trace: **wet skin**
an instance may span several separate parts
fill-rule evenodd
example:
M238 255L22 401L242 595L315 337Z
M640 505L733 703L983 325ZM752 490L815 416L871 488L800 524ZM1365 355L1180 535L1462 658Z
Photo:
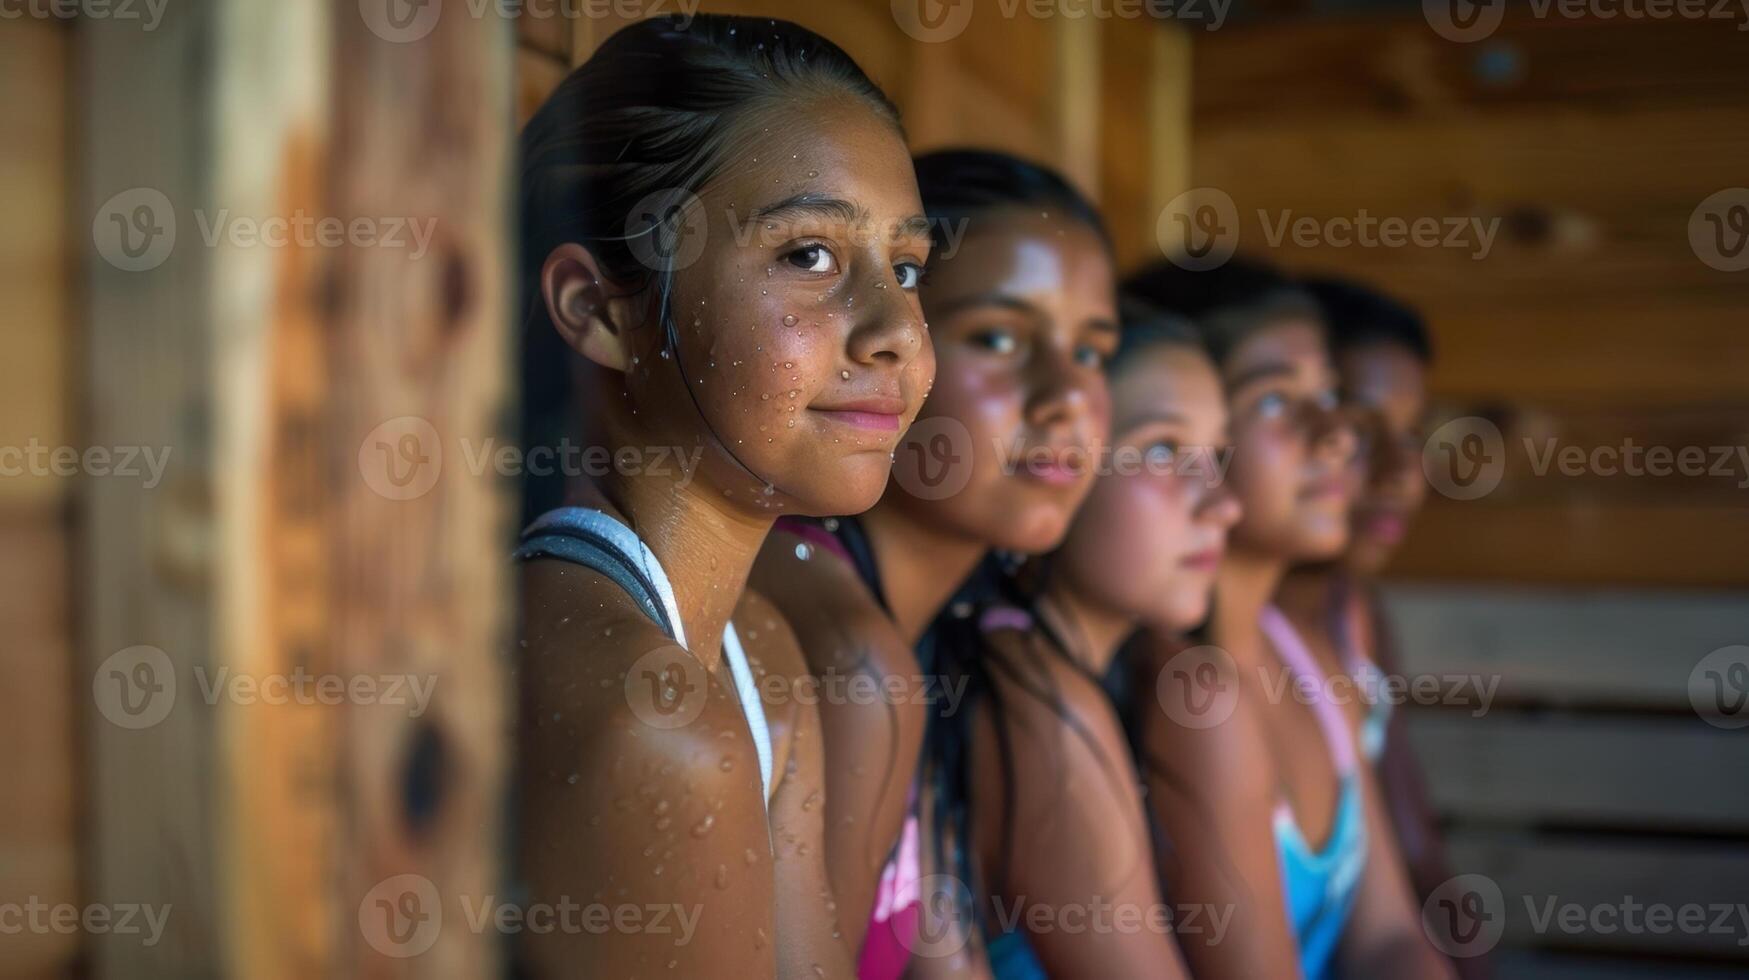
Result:
M922 292L937 357L936 382L895 463L895 475L879 505L863 516L892 612L883 609L846 563L813 549L798 558L796 537L774 534L755 571L755 584L776 601L796 629L816 676L864 675L888 693L873 699L842 699L819 707L825 732L829 863L846 936L860 945L883 865L899 836L921 743L926 706L913 646L959 582L993 545L1038 553L1056 546L1092 480L1092 469L1052 466L1064 458L1084 460L1106 433L1110 412L1100 361L1115 345L1114 276L1109 255L1097 234L1072 218L1017 208L987 211L971 219L957 253L933 261ZM941 499L918 499L906 487L931 487L919 467L926 464L963 489ZM1044 447L1042 474L1003 466L1004 454L1015 448ZM934 450L933 435L954 432L946 459Z
M914 285L929 249L908 153L897 130L854 97L827 94L736 122L744 154L699 192L707 236L701 253L674 278L680 356L665 357L651 289L608 279L581 244L554 249L541 273L552 323L579 354L576 371L587 442L616 449L670 446L703 453L696 471L639 467L572 488L572 502L601 508L637 529L671 578L691 652L678 650L615 584L578 566L543 559L521 567L520 867L532 902L696 909L692 935L624 928L524 936L522 952L537 976L615 975L851 977L851 949L838 932L824 864L821 747L816 709L789 695L807 671L793 635L768 603L743 587L757 550L778 512L841 513L868 507L882 493L898 433L916 414L934 367ZM768 819L753 742L720 652L725 625L732 616L756 673L775 679L762 689L776 761ZM696 718L667 728L676 711ZM682 384L683 363L699 408Z
M1238 517L1238 503L1215 481L1213 469L1191 465L1194 454L1226 446L1226 410L1218 377L1205 355L1192 346L1164 345L1131 354L1112 378L1114 464L1100 475L1051 563L1049 583L1039 612L1066 645L1067 663L1041 632L1004 631L991 636L991 647L1007 666L992 673L1005 711L1001 721L982 708L974 728L974 847L987 880L999 883L998 907L1080 908L1102 901L1137 911L1158 908L1162 900L1153 869L1148 825L1120 719L1095 677L1104 673L1123 638L1143 619L1179 629L1202 618L1227 531ZM1051 929L1028 934L1028 942L1050 974L1185 978L1186 968L1171 934L1147 929L1113 934ZM1119 472L1115 460L1140 457L1140 465ZM1000 749L1004 741L1013 764L1005 770Z
M1052 592L1059 606L1073 606L1093 649L1105 649L1140 621L1170 630L1185 630L1203 621L1228 531L1239 518L1239 503L1221 481L1220 461L1230 453L1226 406L1220 380L1205 354L1189 346L1163 345L1137 353L1111 381L1114 408L1112 472L1101 474L1052 563ZM1140 458L1130 473L1116 472L1117 460ZM1089 664L1097 673L1104 664Z
M1244 942L1214 942L1212 935L1181 937L1183 950L1198 978L1299 977L1297 944L1290 928L1272 822L1277 803L1284 800L1312 848L1322 849L1332 829L1340 786L1329 747L1313 708L1281 694L1282 662L1263 636L1257 619L1292 563L1333 560L1347 544L1348 467L1355 448L1354 434L1334 398L1335 379L1316 324L1288 320L1261 328L1237 346L1224 365L1236 452L1229 478L1245 514L1234 530L1230 554L1219 572L1209 638L1225 652L1215 689L1237 691L1230 716L1209 728L1180 723L1164 709L1145 715L1142 747L1149 769L1149 806L1176 847L1161 857L1161 871L1177 900L1234 909L1228 934L1246 937ZM1366 867L1336 959L1344 974L1413 977L1449 977L1449 966L1426 942L1401 864L1381 834L1368 833ZM1157 634L1150 643L1148 678L1168 669L1182 643ZM1384 825L1375 784L1362 766L1362 790L1368 827Z

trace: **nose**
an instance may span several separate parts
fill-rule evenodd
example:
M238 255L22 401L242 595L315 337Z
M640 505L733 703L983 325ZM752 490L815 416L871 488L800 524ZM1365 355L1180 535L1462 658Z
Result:
M1032 427L1043 428L1072 425L1094 415L1105 405L1107 397L1103 373L1076 364L1070 354L1054 347L1040 347L1032 360L1027 380L1029 388L1025 408L1026 421Z
M1356 431L1353 420L1348 413L1339 408L1327 408L1315 405L1311 410L1314 414L1307 429L1313 454L1342 466L1354 460L1358 444Z
M1414 440L1393 434L1378 440L1373 463L1373 483L1382 486L1397 486L1412 483L1421 478L1420 447Z
M884 288L873 288L863 291L867 301L860 317L854 323L846 344L848 356L856 363L869 366L884 365L900 368L915 360L929 342L920 309L910 294L889 281Z
M1198 502L1195 515L1198 520L1214 525L1224 531L1229 530L1238 523L1242 516L1242 506L1238 498L1223 482L1207 487L1205 492Z

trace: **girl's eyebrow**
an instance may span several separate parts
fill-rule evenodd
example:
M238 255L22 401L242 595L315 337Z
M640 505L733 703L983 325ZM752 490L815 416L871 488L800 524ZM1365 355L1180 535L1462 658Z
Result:
M933 318L944 318L963 309L979 307L993 307L1010 310L1030 316L1038 315L1037 308L1022 298L999 292L986 292L952 299L937 303L934 308Z
M1114 432L1129 433L1143 426L1159 424L1166 425L1183 425L1186 421L1185 416L1175 411L1155 411L1138 413L1134 416L1127 417L1118 424L1113 425Z
M849 224L868 218L867 212L845 199L805 193L789 197L770 205L755 209L751 220L791 220L803 217L815 217L838 220Z
M1229 390L1235 391L1255 382L1276 377L1293 377L1296 372L1292 365L1278 362L1259 365L1239 374L1227 382Z

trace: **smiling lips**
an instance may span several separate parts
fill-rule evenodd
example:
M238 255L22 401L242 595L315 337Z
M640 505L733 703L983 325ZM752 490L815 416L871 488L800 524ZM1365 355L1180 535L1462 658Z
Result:
M902 399L878 396L847 401L829 405L810 405L810 410L839 423L866 430L886 432L897 432L906 406Z

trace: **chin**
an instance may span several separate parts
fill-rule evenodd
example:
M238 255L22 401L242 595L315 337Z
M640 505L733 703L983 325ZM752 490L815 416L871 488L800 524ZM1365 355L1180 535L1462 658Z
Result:
M1166 607L1155 621L1155 624L1175 633L1182 633L1198 625L1206 618L1209 608L1207 590L1199 589L1190 594L1170 596Z

